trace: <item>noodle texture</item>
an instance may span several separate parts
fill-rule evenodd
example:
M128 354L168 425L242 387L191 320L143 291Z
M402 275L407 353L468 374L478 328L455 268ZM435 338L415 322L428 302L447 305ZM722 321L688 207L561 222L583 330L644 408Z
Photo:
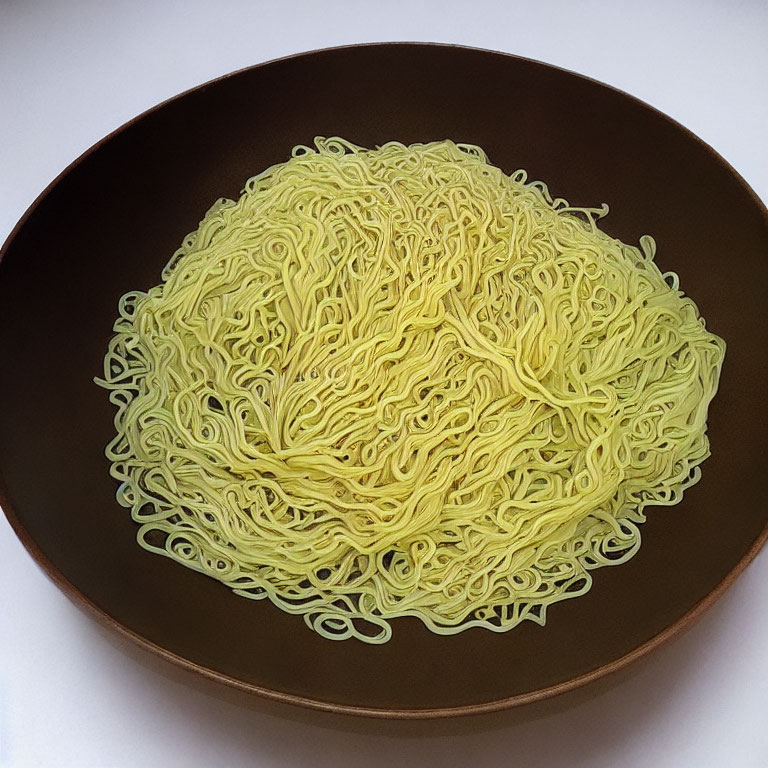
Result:
M118 433L106 449L120 504L131 509L141 546L205 573L249 599L267 598L326 637L386 642L393 617L415 616L434 632L448 635L478 626L501 633L528 619L544 625L548 605L587 592L595 568L625 562L638 550L646 506L675 504L700 475L699 464L710 454L705 422L724 356L724 341L707 331L694 303L679 290L677 275L658 270L650 236L634 248L604 234L596 224L608 209L573 208L519 170L509 176L490 164L480 147L444 141L406 146L395 141L370 151L338 138L317 138L314 147L297 146L290 159L248 180L239 201L219 200L168 263L159 286L123 295L99 384L109 389Z

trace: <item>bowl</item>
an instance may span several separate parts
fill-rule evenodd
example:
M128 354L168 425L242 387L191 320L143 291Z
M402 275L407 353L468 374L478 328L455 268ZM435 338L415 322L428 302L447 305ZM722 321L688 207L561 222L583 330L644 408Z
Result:
M738 174L706 144L668 117L625 93L569 72L515 56L454 46L419 44L373 44L316 51L258 65L192 89L127 123L73 162L36 200L8 238L0 255L0 503L29 553L66 594L114 629L172 662L238 688L286 702L339 712L388 717L430 717L476 713L533 702L571 689L617 670L688 626L721 594L756 553L768 534L764 484L766 475L764 383L768 377L768 321L764 310L768 273L768 212ZM414 618L396 619L392 641L380 646L326 640L268 602L245 601L217 582L139 548L130 514L118 505L103 449L114 432L114 409L92 379L99 374L121 293L159 283L161 267L217 197L237 197L247 177L288 157L291 148L318 135L339 135L367 147L395 139L407 143L448 138L478 145L507 173L521 167L575 205L611 205L601 228L631 244L647 233L655 236L661 270L674 270L712 329L729 344L719 392L710 409L711 456L703 466L703 477L678 506L649 508L640 552L624 566L597 570L589 594L551 607L545 627L527 622L502 635L475 628L454 636L436 636Z

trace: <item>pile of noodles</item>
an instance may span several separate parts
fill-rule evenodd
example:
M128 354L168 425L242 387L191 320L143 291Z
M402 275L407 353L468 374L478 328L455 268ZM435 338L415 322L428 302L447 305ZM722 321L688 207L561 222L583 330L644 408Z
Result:
M605 209L574 209L519 171L509 176L490 164L480 148L446 141L366 150L339 139L316 139L314 148L296 146L291 159L248 180L239 201L219 200L166 266L160 286L123 296L100 382L117 408L117 435L107 449L121 504L131 509L141 546L216 578L244 597L267 598L327 637L383 642L391 636L391 618L415 615L436 633L453 634L475 625L502 632L527 619L543 624L549 604L587 592L596 567L624 562L638 550L645 506L676 504L710 450L705 433L707 407L715 393L725 344L707 331L694 303L679 291L676 275L659 273L650 237L637 249L603 234L595 224Z

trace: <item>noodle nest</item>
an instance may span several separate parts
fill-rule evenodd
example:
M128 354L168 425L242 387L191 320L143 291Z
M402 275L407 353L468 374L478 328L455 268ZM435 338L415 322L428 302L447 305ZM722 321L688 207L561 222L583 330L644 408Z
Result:
M268 599L326 637L386 642L393 617L415 616L434 632L450 635L474 626L503 632L528 619L543 624L549 604L587 592L594 568L624 562L638 550L646 505L673 505L699 476L699 464L709 455L705 421L724 357L724 342L707 331L694 303L679 290L677 277L655 266L653 240L645 236L637 249L608 236L596 224L607 209L573 208L519 170L510 176L489 164L481 148L446 141L408 146L394 142L369 151L337 138L317 138L314 147L296 146L290 159L248 180L239 201L219 200L168 263L159 286L122 296L100 384L109 389L118 433L106 449L120 504L131 509L141 546L216 578L245 598Z

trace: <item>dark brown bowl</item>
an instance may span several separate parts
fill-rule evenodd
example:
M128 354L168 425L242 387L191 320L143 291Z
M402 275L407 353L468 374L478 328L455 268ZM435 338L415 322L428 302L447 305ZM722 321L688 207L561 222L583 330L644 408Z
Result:
M115 629L171 661L239 688L289 702L340 712L392 717L420 717L474 713L518 705L560 693L606 674L641 656L697 618L744 568L766 538L765 382L768 375L767 277L768 213L743 180L714 151L672 120L624 93L572 73L512 56L451 46L388 43L318 51L253 67L188 91L123 126L71 164L33 204L4 245L0 267L0 455L3 509L30 554L66 593ZM91 379L99 372L121 293L157 284L162 266L216 197L237 197L246 177L287 157L291 148L318 135L340 135L368 147L394 138L407 143L448 138L480 145L507 172L522 167L577 205L611 204L604 229L630 243L649 232L657 239L659 266L679 272L681 284L728 347L721 385L709 417L712 455L703 468L703 478L677 507L650 509L639 554L623 566L598 570L589 595L551 607L545 628L529 622L503 635L475 628L453 637L434 636L415 619L398 619L392 641L382 646L327 641L272 605L241 599L217 582L138 548L132 519L116 502L103 447L113 433L113 408Z

